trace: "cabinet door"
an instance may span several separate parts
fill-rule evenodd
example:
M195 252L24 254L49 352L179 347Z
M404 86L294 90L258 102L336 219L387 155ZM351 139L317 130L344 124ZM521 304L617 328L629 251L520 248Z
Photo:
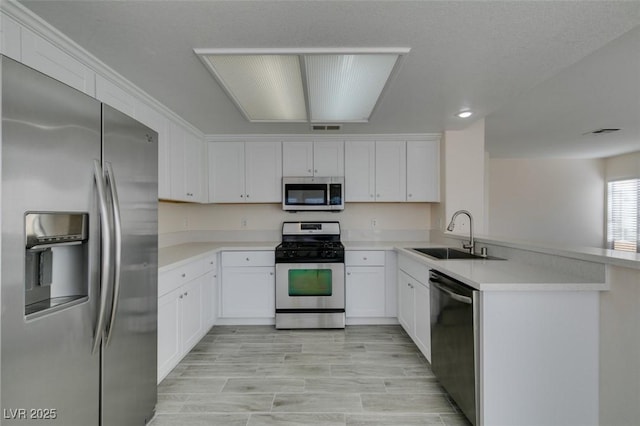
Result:
M180 288L163 296L158 299L158 333L157 337L158 345L158 352L157 356L158 364L158 381L162 380L179 361L182 355L180 334L181 328L180 300L179 296L182 295L182 288Z
M214 272L209 272L202 277L201 282L202 292L201 305L201 309L203 316L203 334L206 334L214 322L213 316L214 288Z
M171 152L169 142L170 123L168 119L159 112L140 101L136 101L136 119L157 132L158 134L158 197L161 199L171 199L171 171L170 167Z
M245 187L246 191L245 198L246 202L264 203L269 202L282 202L282 149L281 142L245 142Z
M197 202L203 202L205 199L203 192L203 186L204 182L203 173L204 166L203 155L203 141L197 136L186 130L185 135L185 187L184 191L188 201Z
M21 32L22 38L22 62L27 65L43 73L91 96L95 98L95 72L85 65L51 43L27 29L23 27Z
M347 202L371 202L375 201L375 141L345 141L345 198Z
M384 267L366 267L355 266L346 268L346 291L345 300L347 317L385 317L385 303L386 299L385 294L385 272Z
M209 202L220 203L235 203L244 202L245 188L245 175L244 142L213 142L208 144L209 195Z
M171 172L171 199L181 201L188 201L186 190L186 169L185 171L186 163L186 152L185 145L186 131L175 122L171 122L170 127L170 143L171 158L170 162Z
M306 176L313 176L313 142L297 142L287 141L282 143L283 161L283 176L295 177Z
M275 292L274 267L223 267L221 315L224 318L275 318Z
M393 202L399 202L406 201L406 141L376 141L376 201Z
M344 140L322 140L313 142L313 172L314 176L328 177L345 175L344 168Z
M205 275L193 280L181 287L182 293L180 296L182 318L181 325L182 349L183 353L187 352L199 341L202 336L203 326L203 314L201 301L203 297L202 290Z
M100 75L96 75L96 98L102 102L107 104L131 117L135 117L135 104L134 97L129 93L120 87Z
M399 270L398 275L398 320L407 333L413 338L415 330L414 329L414 314L415 310L414 299L414 290L415 284L413 278L401 270Z
M435 202L439 201L439 164L440 160L439 147L439 141L407 141L407 201L412 202Z
M430 339L430 294L428 285L416 282L414 286L415 314L415 342L430 363L431 362Z

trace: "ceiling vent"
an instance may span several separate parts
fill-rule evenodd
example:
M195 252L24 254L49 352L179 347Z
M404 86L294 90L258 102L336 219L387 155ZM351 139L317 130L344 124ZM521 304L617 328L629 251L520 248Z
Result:
M588 133L595 134L603 134L616 132L620 130L619 128L602 128L590 132Z
M316 124L312 125L312 130L315 131L339 131L341 128L341 126L337 124L321 124L315 125Z

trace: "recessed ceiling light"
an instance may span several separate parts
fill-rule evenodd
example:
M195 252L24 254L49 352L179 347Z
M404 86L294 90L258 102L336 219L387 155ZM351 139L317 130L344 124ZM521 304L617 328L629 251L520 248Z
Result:
M462 111L456 114L457 117L462 118L467 118L473 115L473 112L466 110L467 111Z

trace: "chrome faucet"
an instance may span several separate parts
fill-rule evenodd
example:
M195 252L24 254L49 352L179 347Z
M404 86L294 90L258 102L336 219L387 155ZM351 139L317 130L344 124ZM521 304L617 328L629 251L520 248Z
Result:
M454 222L458 215L463 214L467 215L469 217L470 239L468 243L463 243L463 249L469 249L470 253L473 254L475 245L473 233L473 220L472 216L470 212L466 210L459 210L454 213L450 222L446 229L453 232L455 224Z

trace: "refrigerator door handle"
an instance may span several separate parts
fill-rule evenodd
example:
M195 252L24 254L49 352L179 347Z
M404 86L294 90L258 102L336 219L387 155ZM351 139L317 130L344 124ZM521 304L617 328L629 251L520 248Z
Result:
M92 353L96 352L103 337L109 286L111 279L111 235L110 214L107 201L105 183L102 168L99 161L94 159L94 169L95 179L98 196L101 228L101 267L100 290L100 298L97 321L94 333L94 339Z
M113 334L113 331L119 299L122 258L122 226L119 201L118 197L116 181L111 162L105 162L106 176L112 202L114 233L114 279L113 296L110 320L106 329L106 345L108 346Z

